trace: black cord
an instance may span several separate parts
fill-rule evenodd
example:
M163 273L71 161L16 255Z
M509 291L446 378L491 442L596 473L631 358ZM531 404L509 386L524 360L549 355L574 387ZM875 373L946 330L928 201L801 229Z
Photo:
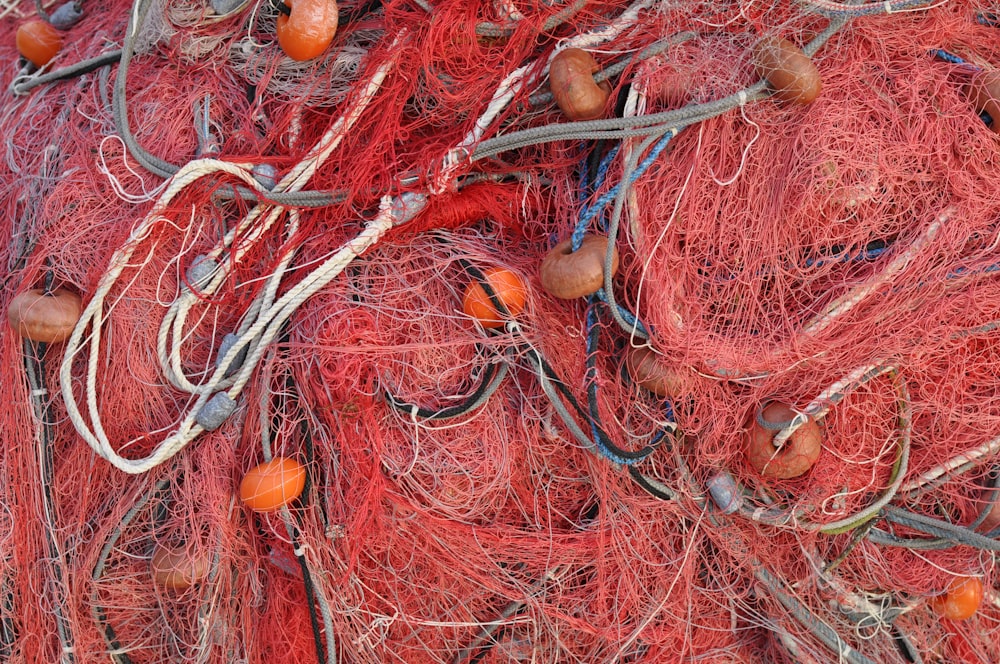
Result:
M587 386L588 405L590 420L596 425L595 429L603 434L600 417L597 396L598 387L596 362L600 333L595 306L597 302L597 297L592 295L588 298L590 303L588 318L589 328L586 343L587 356L585 363L586 370L585 379ZM610 440L607 436L603 435L600 442L610 452L616 456L631 460L641 460L651 455L655 448L651 446L646 446L635 452L630 452L619 447Z
M154 531L164 523L168 515L167 505L170 494L170 480L160 480L152 491L148 492L138 500L126 514L105 545L94 567L92 594L92 610L97 624L108 648L108 655L115 664L134 664L119 641L105 610L97 601L97 592L96 583L101 578L107 558L121 534L123 529L151 499L157 499L152 516L152 523ZM102 571L98 572L99 567Z
M338 20L341 25L352 22L378 10L382 7L382 0L369 0L368 2L360 3L354 8L347 10L346 9L339 15Z
M17 640L18 634L13 616L14 612L14 594L7 583L5 577L0 590L3 596L2 603L2 610L0 610L0 661L6 662L12 655L13 647Z
M33 342L25 338L23 342L24 356L24 367L32 393L31 398L34 411L40 423L40 444L42 496L46 511L54 519L56 514L55 499L52 490L54 479L54 460L55 422L44 381L45 369L43 358L47 344ZM64 648L69 648L65 654L65 660L71 664L77 660L73 654L72 631L65 613L64 598L61 594L61 589L64 579L64 573L53 532L46 533L52 559L53 593L52 602L54 617L59 638ZM51 527L55 531L55 523Z
M633 466L628 466L628 471L632 479L644 490L651 495L662 500L672 500L676 497L671 494L663 492L651 483L648 478L641 473Z
M292 524L292 543L296 551L295 555L301 569L306 594L317 657L319 664L327 664L324 656L325 648L316 607L316 593L304 552L299 553L300 549L299 542L299 529Z
M388 390L385 390L386 397L391 404L398 409L408 414L414 414L422 419L439 420L448 419L465 415L475 408L482 405L479 401L488 393L492 382L499 370L500 365L492 363L487 365L483 371L483 376L477 388L461 402L452 406L436 409L422 407L401 399Z

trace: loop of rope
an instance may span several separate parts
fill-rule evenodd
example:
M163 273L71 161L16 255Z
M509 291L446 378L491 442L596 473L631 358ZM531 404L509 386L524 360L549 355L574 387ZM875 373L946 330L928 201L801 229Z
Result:
M213 397L216 404L236 401L267 345L299 306L341 272L348 263L376 243L393 225L391 198L385 196L379 213L368 227L276 301L281 276L292 260L294 251L286 252L259 299L252 305L238 337L207 381L198 385L187 379L181 368L180 349L184 319L200 298L186 284L169 308L161 325L157 343L162 369L171 384L196 396L176 430L162 440L146 458L135 460L119 456L108 439L101 422L97 397L97 365L104 321L104 303L139 243L146 239L170 202L192 183L205 176L221 172L234 176L253 189L262 190L249 167L206 159L191 161L176 172L150 212L131 234L123 247L116 253L68 341L60 371L60 384L71 422L96 453L127 473L144 473L169 459L206 430L198 416ZM227 265L236 264L278 219L284 209L260 204L235 226L207 257L217 262L207 284L200 283L202 295L214 293L228 276ZM313 174L339 144L373 98L394 63L390 60L377 69L357 102L330 127L307 158L297 165L276 187L283 192L302 189ZM80 411L73 388L72 368L89 328L85 390L89 424ZM248 355L235 375L228 378L224 375L244 349ZM226 253L237 236L247 239L235 252ZM298 214L292 213L290 229L296 228Z

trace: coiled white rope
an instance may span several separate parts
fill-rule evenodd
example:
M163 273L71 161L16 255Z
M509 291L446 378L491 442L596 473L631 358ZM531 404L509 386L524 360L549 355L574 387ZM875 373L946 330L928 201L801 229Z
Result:
M281 278L294 255L294 248L287 251L245 318L238 335L206 382L195 385L181 371L180 348L184 338L182 330L187 315L200 298L185 284L162 321L157 343L161 366L171 385L197 396L178 425L148 456L136 460L123 457L114 448L103 427L98 406L98 361L106 313L106 301L133 254L159 221L170 202L196 180L214 173L226 172L261 192L264 188L255 180L249 166L201 158L188 163L175 174L153 208L136 227L112 259L66 345L60 372L60 385L70 421L95 452L126 473L143 473L167 461L203 432L219 425L235 408L237 399L264 351L298 307L343 271L350 262L377 242L393 224L393 199L384 197L377 217L359 234L275 301ZM213 294L225 282L232 268L278 220L285 209L260 203L243 218L204 259L210 268L193 284L202 296ZM394 64L391 59L378 68L350 109L329 128L310 154L274 188L280 191L300 191L364 112ZM87 415L83 414L73 389L73 364L81 353L88 357L84 385ZM233 376L226 376L240 354L246 351L247 356ZM297 229L298 215L292 212L287 228L290 236ZM239 248L229 252L235 237L241 237Z

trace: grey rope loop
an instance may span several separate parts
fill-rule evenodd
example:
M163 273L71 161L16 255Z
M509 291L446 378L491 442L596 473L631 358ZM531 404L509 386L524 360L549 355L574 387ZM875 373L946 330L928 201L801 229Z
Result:
M797 422L795 418L785 421L773 421L764 419L763 412L767 406L775 402L771 401L767 401L758 408L755 414L755 422L762 428L769 431L780 431L791 426Z
M637 149L636 148L625 162L622 173L621 186L615 198L607 233L608 239L608 246L603 263L604 281L603 288L612 317L621 329L632 338L649 339L649 333L639 322L637 318L634 323L630 324L623 317L616 300L612 283L613 279L612 270L614 248L617 242L624 205L630 187L628 183L640 160L649 148L660 139L662 135L649 136Z
M129 63L134 53L137 37L152 4L152 0L137 0L137 4L131 12L113 89L112 107L115 124L130 154L146 169L160 177L168 178L178 171L179 167L150 153L138 143L131 131L127 115L125 88Z

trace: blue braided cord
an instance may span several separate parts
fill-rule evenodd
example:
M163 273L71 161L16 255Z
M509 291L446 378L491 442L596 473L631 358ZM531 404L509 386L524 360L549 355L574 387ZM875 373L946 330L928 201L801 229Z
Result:
M580 168L581 177L580 179L581 201L585 200L589 193L601 185L605 178L611 163L617 155L620 148L620 144L616 144L605 154L598 166L598 169L593 182L588 182L587 177L588 173L587 162L585 158ZM583 209L587 209L585 205Z
M620 182L600 197L592 206L581 212L581 217L571 236L573 251L577 250L582 242L587 226L611 201L615 199L622 187L622 183ZM674 129L664 135L654 146L647 157L639 164L631 175L627 184L631 185L642 176L657 158L669 142L676 134L678 130Z
M640 333L648 337L650 333L643 323L630 311L620 305L616 306L622 318L628 325L633 326ZM604 304L609 304L605 290L601 288L595 294Z
M967 62L960 57L942 49L935 49L930 51L930 54L937 58L953 64L967 64Z
M617 455L606 447L601 441L600 437L597 432L596 424L592 422L591 425L596 448L600 455L613 463L624 466L636 465L646 459L652 452L637 458L624 458Z
M676 426L676 419L672 401L669 399L664 400L664 406L666 421L670 424ZM667 429L662 427L657 429L657 430L650 442L650 446L653 447L658 446L661 441L667 436Z
M970 270L969 268L962 266L955 268L947 274L946 278L950 279L974 275L977 274L990 274L1000 271L1000 264L993 264L977 270Z
M1000 20L996 14L990 13L977 13L976 19L979 24L991 27L996 27L1000 26Z
M891 249L892 245L870 249L862 249L854 254L843 253L827 257L806 259L801 266L806 268L819 267L833 263L860 262L876 259ZM741 277L737 274L731 274L727 276L715 276L710 280L714 283L726 283ZM714 267L711 261L703 261L704 270ZM761 269L753 276L761 276L767 273ZM798 267L794 264L786 264L786 267Z
M804 263L804 267L821 267L830 263L839 262L847 262L872 260L880 256L889 249L889 246L872 249L864 249L853 255L847 254L846 253L839 257L835 257L814 259L807 259Z
M981 71L981 68L973 64L966 61L957 55L941 49L934 49L929 52L932 56L949 63L963 66L963 68L973 71Z
M581 204L580 215L583 216L589 211L590 206L586 205L586 200L591 192L599 188L604 181L611 164L619 152L620 144L616 144L600 161L594 181L587 187L581 189ZM572 246L573 251L577 250L579 246ZM586 176L586 167L584 167L584 176Z

